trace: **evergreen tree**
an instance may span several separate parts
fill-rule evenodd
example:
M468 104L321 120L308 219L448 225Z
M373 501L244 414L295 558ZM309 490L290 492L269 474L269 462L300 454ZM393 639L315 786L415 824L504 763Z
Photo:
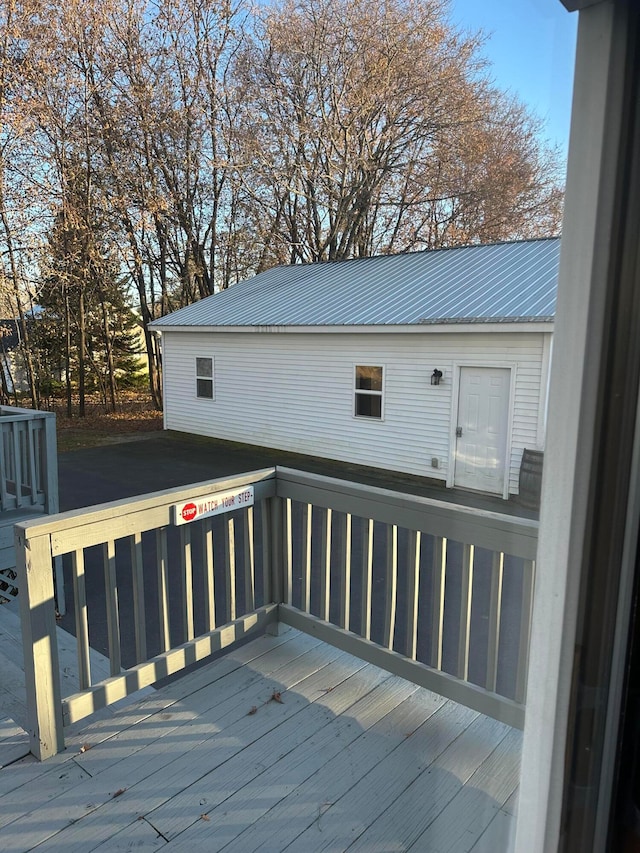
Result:
M71 417L74 391L78 396L78 414L84 417L86 393L98 390L105 405L113 410L117 407L118 377L137 370L135 355L138 351L134 317L127 303L126 278L121 275L113 248L110 243L108 225L92 202L88 170L76 159L68 170L64 196L48 236L42 267L44 272L38 297L42 312L38 326L38 345L42 353L42 364L48 366L39 378L44 385L59 378L65 385L67 413Z

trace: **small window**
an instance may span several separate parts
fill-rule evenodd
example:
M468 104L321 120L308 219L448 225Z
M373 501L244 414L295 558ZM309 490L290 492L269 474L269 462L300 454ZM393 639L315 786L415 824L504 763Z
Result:
M196 360L196 378L197 398L213 399L213 358L206 358L198 357Z
M383 370L383 366L368 366L358 365L355 369L355 416L378 419L382 418Z

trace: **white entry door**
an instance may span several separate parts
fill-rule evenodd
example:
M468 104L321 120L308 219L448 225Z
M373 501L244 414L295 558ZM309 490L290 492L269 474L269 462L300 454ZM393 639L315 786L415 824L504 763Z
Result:
M503 493L506 462L511 371L503 368L480 368L462 367L460 373L458 416L456 430L454 485L466 488L499 494Z

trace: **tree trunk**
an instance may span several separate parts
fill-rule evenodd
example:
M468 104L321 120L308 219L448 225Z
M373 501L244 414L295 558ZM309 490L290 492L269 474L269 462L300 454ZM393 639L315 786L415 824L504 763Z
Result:
M115 412L117 407L116 401L117 399L117 393L112 343L109 332L108 314L102 293L100 298L103 322L103 326L104 340L107 358L108 378L108 387L111 405L111 411Z
M86 340L85 318L84 305L84 295L81 287L78 299L78 330L79 334L78 349L78 383L79 405L78 413L80 417L85 417L85 397L86 387L85 362Z

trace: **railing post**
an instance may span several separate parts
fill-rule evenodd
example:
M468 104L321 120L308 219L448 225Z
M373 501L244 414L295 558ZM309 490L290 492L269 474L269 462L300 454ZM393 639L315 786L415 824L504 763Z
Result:
M18 597L20 605L28 716L28 731L31 751L40 761L64 750L64 742L53 581L51 558L50 538L48 534L28 539L24 530L17 526L15 536L15 544L20 593Z
M45 513L52 514L59 512L59 501L58 476L56 426L56 419L54 414L47 414L44 418L44 429L45 433L43 485L45 489Z
M59 492L56 426L56 416L52 413L46 413L43 418L44 438L44 453L42 477L42 484L45 491L45 499L44 510L46 514L55 514L59 512ZM66 610L66 604L62 561L61 557L56 557L53 566L57 607L60 614L65 616ZM29 435L35 440L35 433Z

